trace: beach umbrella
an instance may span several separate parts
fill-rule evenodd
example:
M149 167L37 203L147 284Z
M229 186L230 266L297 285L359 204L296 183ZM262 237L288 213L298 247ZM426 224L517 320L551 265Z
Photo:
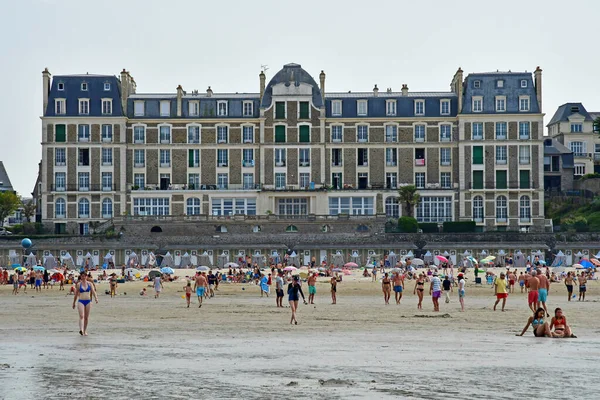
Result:
M413 258L412 261L412 265L420 266L424 265L424 261L422 259L418 258Z
M21 266L18 266L14 268L15 271L22 272L26 272L27 270L27 269Z
M208 272L210 270L209 267L205 266L198 266L196 269L196 271L203 272Z
M448 262L449 262L447 258L443 256L439 255L436 256L436 257L439 261L447 263Z
M172 268L168 267L162 267L160 270L161 273L166 274L174 274L174 270Z
M578 269L582 269L586 268L584 267L580 264L576 263L578 264L573 264L572 267Z
M161 272L156 270L153 270L149 272L148 277L152 280L158 276L161 276Z
M539 263L543 265L547 265L546 261L541 259L537 261L539 262Z
M129 276L130 272L131 274L131 275L136 277L139 276L140 272L138 269L134 268L129 268L125 269L125 276Z
M240 265L234 262L229 262L225 264L225 267L230 268L228 267L234 268L238 268L239 266Z
M283 271L287 272L292 271L296 271L297 269L297 268L292 266L288 266L284 268Z
M359 265L353 262L349 262L343 265L346 267L351 268L357 268L358 266Z
M596 266L600 266L600 261L599 261L596 259L593 258L589 261L592 261L590 262Z
M342 272L342 269L338 268L335 268L331 270L334 272Z
M57 281L60 281L64 279L64 275L63 274L59 272L54 272L50 277L50 279Z
M580 264L585 268L592 268L594 266L590 261L586 259L582 259L579 264Z
M45 271L45 268L42 266L34 266L34 270L37 271L43 271L41 272Z

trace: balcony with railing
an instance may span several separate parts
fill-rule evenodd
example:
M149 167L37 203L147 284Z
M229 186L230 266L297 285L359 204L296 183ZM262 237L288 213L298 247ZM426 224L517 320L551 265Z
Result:
M425 159L415 159L415 166L425 166L426 164Z
M254 167L255 165L255 164L254 160L243 160L242 163L243 167Z
M136 192L155 191L169 192L178 191L219 191L217 190L226 191L241 191L246 190L257 191L261 190L261 185L257 183L255 184L223 184L213 183L211 184L201 184L197 185L191 184L172 184L167 188L162 188L158 185L147 184L143 187L139 187L135 185L130 185L132 191Z
M573 156L576 158L587 158L588 156L588 154L584 152L573 152Z
M469 182L469 189L494 189L498 190L511 189L538 189L537 185L532 181L527 182L527 181L522 182L516 181L510 181L506 182Z
M71 184L61 185L51 184L51 192L80 192L85 191L85 192L108 191L117 191L118 189L116 184L109 185L95 184L81 185L75 184Z
M593 161L600 161L600 153L594 153L593 159L595 160Z

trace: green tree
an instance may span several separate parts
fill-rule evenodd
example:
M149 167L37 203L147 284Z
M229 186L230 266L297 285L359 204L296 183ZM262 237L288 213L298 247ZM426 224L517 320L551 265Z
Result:
M600 117L598 117L594 120L593 127L594 132L600 134Z
M21 201L22 213L26 220L25 222L31 222L31 219L35 216L36 212L36 205L35 200L32 199L28 200L23 200Z
M406 212L406 216L412 217L413 213L413 208L419 204L420 199L420 195L417 191L416 186L412 185L405 186L401 186L398 192L400 200L404 205Z
M0 192L0 226L3 226L4 220L15 212L21 205L21 201L19 197L14 192L7 191L3 192Z

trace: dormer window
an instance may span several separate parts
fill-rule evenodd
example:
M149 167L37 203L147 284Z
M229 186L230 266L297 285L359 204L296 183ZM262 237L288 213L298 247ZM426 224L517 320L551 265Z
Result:
M496 111L499 112L505 112L506 110L506 97L504 96L497 96L496 99Z
M572 114L573 113L578 113L579 111L579 107L577 106L573 106L570 109Z
M56 99L55 102L55 114L58 115L62 115L66 114L66 99Z
M414 111L415 115L424 115L425 113L425 107L424 100L415 100L414 107Z
M440 114L443 115L449 115L450 113L450 100L441 100L440 103Z
M104 85L104 91L110 91L111 86L110 83L111 82L105 82Z
M88 86L86 82L82 82L81 85L81 91L86 91L88 90Z
M386 100L386 115L389 116L395 116L396 114L396 100Z
M474 88L480 88L481 86L481 81L479 80L475 80L473 84Z
M59 91L63 91L64 89L64 84L63 82L59 82L57 86L57 88Z
M497 83L497 88L503 88L504 86L504 80L498 80Z
M140 101L142 100L138 101L134 101L134 115L137 116L144 116L145 112L145 105L144 101Z
M342 114L342 101L340 100L333 100L331 104L332 111L331 109L331 111L333 116L341 116Z
M190 116L194 117L199 116L199 102L197 101L190 101L188 104L188 108L189 116Z
M367 100L358 100L357 103L357 115L362 116L366 116L368 112L368 105Z
M165 115L166 117L170 116L170 101L166 100L168 101L161 101L160 104L160 116L164 117Z
M525 80L521 80L520 83L520 87L523 88L527 88L528 84L527 86L527 80L523 79Z
M79 99L79 114L82 115L88 115L89 113L89 99Z
M228 105L227 101L218 101L217 104L217 115L220 116L227 116L228 114Z
M102 114L105 115L111 115L112 113L112 99L102 99Z
M530 100L529 96L520 96L519 99L519 111L523 112L530 111Z

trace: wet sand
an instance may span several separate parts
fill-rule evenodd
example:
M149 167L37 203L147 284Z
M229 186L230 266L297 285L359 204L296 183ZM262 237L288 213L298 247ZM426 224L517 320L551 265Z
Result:
M91 398L142 398L289 399L454 398L508 399L513 398L597 398L597 362L600 358L600 288L597 282L588 283L588 302L567 302L564 284L552 284L548 308L562 307L578 339L538 339L529 332L517 338L529 315L525 294L509 295L506 312L491 311L495 299L491 286L467 284L466 313L460 313L456 289L449 304L441 303L441 313L433 313L430 298L425 296L423 311L416 309L417 299L412 293L414 282L409 281L401 306L383 304L381 285L359 277L344 277L344 282L338 285L338 305L331 305L327 282L317 284L316 306L299 305L299 326L289 326L290 309L275 309L275 297L261 298L258 287L252 284L221 284L216 297L205 301L199 310L194 297L190 309L181 297L184 282L166 283L160 299L154 299L152 289L148 287L149 297L138 296L140 288L149 284L141 282L121 284L119 296L113 299L103 293L108 283L98 283L100 304L93 305L88 338L78 335L77 312L71 309L72 298L56 288L37 294L32 289L13 297L10 286L0 286L1 314L0 399Z

